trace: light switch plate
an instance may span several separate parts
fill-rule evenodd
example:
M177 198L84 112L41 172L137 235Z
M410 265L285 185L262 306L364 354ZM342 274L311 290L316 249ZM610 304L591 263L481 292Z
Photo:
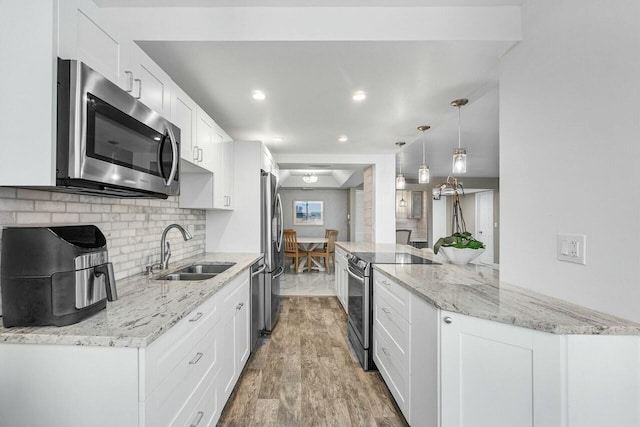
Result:
M586 263L586 235L557 234L557 256L558 260L585 265Z

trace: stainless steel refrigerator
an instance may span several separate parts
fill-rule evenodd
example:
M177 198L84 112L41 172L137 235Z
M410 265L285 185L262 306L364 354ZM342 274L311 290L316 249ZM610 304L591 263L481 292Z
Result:
M264 255L264 263L266 267L264 274L264 289L261 306L264 311L264 329L268 334L272 331L278 319L280 308L280 283L281 277L284 272L283 217L282 203L278 189L277 176L261 170L261 250Z

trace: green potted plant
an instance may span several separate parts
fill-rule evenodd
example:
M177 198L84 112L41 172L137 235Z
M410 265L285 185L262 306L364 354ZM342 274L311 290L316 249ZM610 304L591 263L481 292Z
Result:
M452 195L452 228L453 234L449 236L440 238L435 244L433 250L435 255L441 252L446 259L451 263L461 265L467 264L475 259L483 253L485 247L483 243L473 238L472 234L467 231L460 202L460 195L464 196L464 190L462 184L458 182L456 178L448 177L446 182L437 187L433 190L434 198L439 199L443 195Z

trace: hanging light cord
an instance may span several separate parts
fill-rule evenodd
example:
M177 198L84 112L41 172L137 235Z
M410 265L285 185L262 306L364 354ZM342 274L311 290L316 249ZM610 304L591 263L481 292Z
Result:
M459 120L459 142L458 147L460 150L461 146L461 110L460 112L461 108L462 107L458 106Z
M423 152L423 164L426 164L425 147L424 131L422 131Z

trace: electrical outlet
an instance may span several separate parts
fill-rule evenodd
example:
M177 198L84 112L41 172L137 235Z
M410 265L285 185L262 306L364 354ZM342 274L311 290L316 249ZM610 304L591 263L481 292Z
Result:
M557 260L586 265L586 235L579 235L557 234Z

